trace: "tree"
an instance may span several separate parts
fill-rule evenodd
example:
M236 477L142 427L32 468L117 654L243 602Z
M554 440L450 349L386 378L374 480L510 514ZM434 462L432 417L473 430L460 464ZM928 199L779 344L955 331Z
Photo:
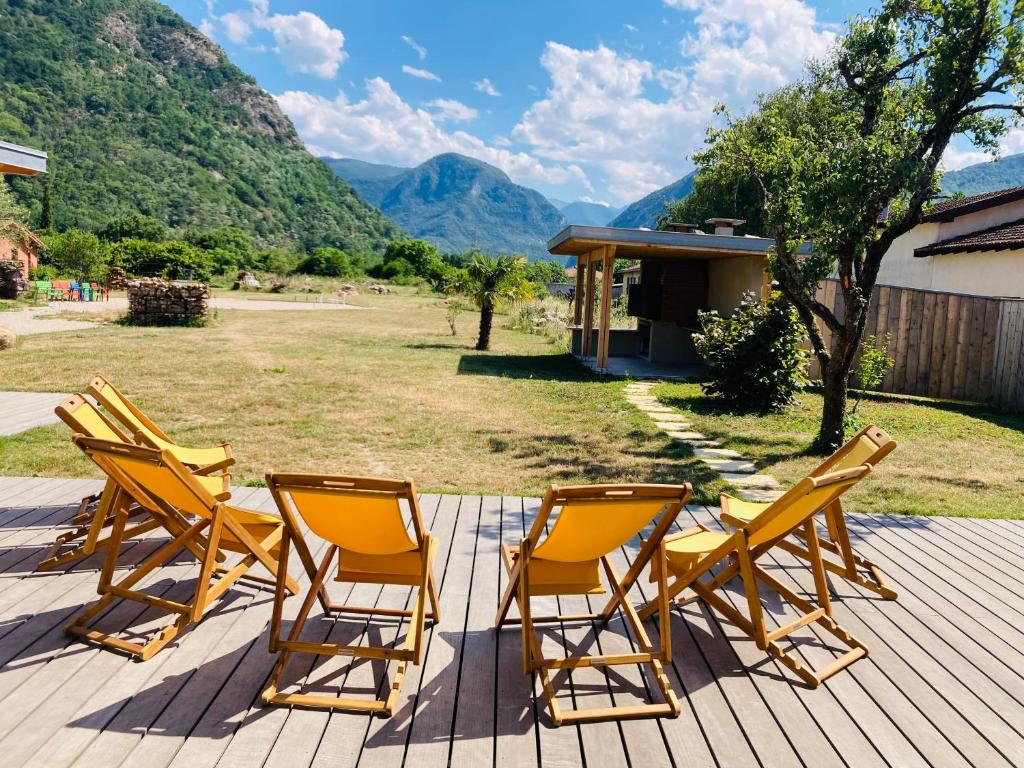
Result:
M16 225L24 225L28 212L24 207L18 204L2 176L0 176L0 238L5 238L13 234L16 230Z
M156 219L136 213L131 213L115 217L97 231L97 237L106 242L118 242L128 239L132 239L153 242L162 242L166 240L168 234L166 225Z
M227 226L205 231L190 230L185 233L184 239L192 246L209 253L220 273L226 273L236 268L253 269L257 266L255 250L249 234L236 227Z
M711 166L702 169L694 180L693 191L685 198L668 206L666 214L658 217L658 229L665 229L669 222L677 222L701 224L713 217L726 217L746 220L742 231L746 234L765 236L767 232L764 217L764 203L759 186L751 178L738 176L726 168Z
M43 237L42 261L53 266L62 277L91 281L104 279L108 256L103 245L93 233L80 230L70 230L63 233Z
M465 281L462 289L481 311L478 339L475 348L480 351L489 349L491 329L495 310L504 304L529 299L531 295L528 281L525 276L526 256L502 255L496 258L477 252L473 252L466 268Z
M356 273L350 258L345 251L330 247L314 248L311 254L299 265L299 271L306 274L334 277L346 277Z
M390 262L405 261L410 265L413 274L417 276L432 279L444 270L444 262L437 248L432 244L423 240L409 239L407 240L396 240L389 243L385 251L383 263L385 269ZM405 268L399 267L400 271Z
M994 151L1001 136L1024 114L1024 3L1014 0L886 0L879 11L852 21L846 34L826 61L812 65L806 81L760 98L753 114L709 132L709 147L696 158L699 166L728 178L752 180L760 190L766 227L776 241L771 258L771 272L806 328L822 372L824 402L816 448L826 453L841 444L851 370L864 332L867 310L882 259L894 241L917 225L938 190L940 160L953 136L966 135L977 145ZM843 305L838 313L816 300L820 280L837 274ZM825 345L823 328L832 333L832 346ZM810 241L812 254L801 247Z

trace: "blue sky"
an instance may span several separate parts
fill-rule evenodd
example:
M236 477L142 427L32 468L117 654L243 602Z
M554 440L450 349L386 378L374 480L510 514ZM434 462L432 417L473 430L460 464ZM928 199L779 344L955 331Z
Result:
M441 152L456 150L502 167L514 180L562 200L588 199L621 206L676 179L693 168L687 156L700 147L714 105L722 101L741 113L758 93L799 77L805 60L824 53L848 17L871 7L861 0L813 3L802 0L562 0L502 2L491 0L342 0L169 0L168 4L220 44L232 60L275 96L313 153L410 166ZM955 167L980 158L961 146L946 156Z

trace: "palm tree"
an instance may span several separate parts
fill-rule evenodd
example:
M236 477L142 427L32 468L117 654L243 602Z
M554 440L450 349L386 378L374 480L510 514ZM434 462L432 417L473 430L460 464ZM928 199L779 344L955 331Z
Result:
M524 270L527 261L525 256L503 255L496 258L477 252L472 252L466 270L466 278L463 290L480 309L481 314L478 339L475 349L480 350L488 350L495 309L503 304L529 299L531 295L529 283L526 279Z

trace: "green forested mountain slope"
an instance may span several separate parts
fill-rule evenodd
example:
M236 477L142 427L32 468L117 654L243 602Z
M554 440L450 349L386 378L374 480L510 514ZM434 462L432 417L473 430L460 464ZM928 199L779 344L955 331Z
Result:
M533 258L550 259L545 243L564 226L564 217L544 196L534 190L514 184L504 172L484 162L454 153L437 155L410 170L394 169L400 172L385 181L391 186L379 203L380 209L415 237L426 239L446 252L461 252L474 248L493 253L523 253ZM342 161L331 166L358 189L364 189L367 176L386 174L392 166L379 166L359 161ZM343 176L348 172L356 173L353 177ZM371 187L367 197L376 194Z
M389 191L395 186L402 175L408 172L410 168L368 162L351 158L333 158L323 157L324 162L340 177L352 186L363 200L378 208Z
M170 9L152 0L0 0L0 137L51 152L53 214L56 227L97 228L116 215L136 211L159 219L176 228L236 225L252 233L260 243L305 247L328 244L359 250L378 249L400 232L394 223L358 198L351 188L303 148L293 126L269 95L227 59L222 50ZM38 217L44 181L20 179L13 183L17 193Z
M665 213L665 207L682 199L692 192L696 172L692 172L686 176L667 186L653 192L628 206L610 222L608 226L630 228L637 228L644 227L654 229L657 225L657 217Z
M1024 153L1004 157L999 160L972 165L943 175L941 185L943 193L951 195L958 193L968 196L1024 185Z

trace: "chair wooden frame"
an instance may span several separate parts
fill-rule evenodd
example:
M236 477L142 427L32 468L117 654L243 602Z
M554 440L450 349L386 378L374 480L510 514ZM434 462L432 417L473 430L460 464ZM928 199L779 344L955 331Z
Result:
M889 584L879 567L853 550L841 501L837 499L822 511L826 526L826 536L822 536L817 527L813 528L817 541L817 546L822 551L822 562L825 569L886 599L895 600L898 596ZM843 468L844 461L863 438L875 444L875 452L858 463L873 467L897 447L896 441L874 424L864 428L808 475L812 477L822 476L836 467ZM794 539L779 541L779 547L802 559L809 561L812 557L806 531L795 531ZM721 500L723 519L729 514L729 496L723 494ZM825 556L825 552L838 557L838 562Z
M194 467L202 467L208 472L227 469L235 463L230 444L226 443L214 447L204 448L192 448L179 445L158 426L111 382L99 373L88 384L87 393L127 428L136 444L161 449L168 449L184 464ZM108 396L107 389L113 393L114 397Z
M113 526L122 491L115 481L108 477L101 492L83 497L78 511L72 519L73 529L59 535L35 568L40 572L46 572L85 558L109 546L112 540L108 530ZM91 422L101 424L109 436L130 445L133 441L129 437L81 394L75 394L61 402L55 409L56 415L70 427L74 434L104 438L82 421L83 411L87 411ZM144 515L146 519L126 527L121 536L124 541L162 526L160 521L147 514L142 507L128 499L129 506L126 513L129 520ZM205 476L215 475L222 479L223 490L214 497L221 502L230 498L230 476L220 464L190 470L193 474ZM100 538L105 529L109 535Z
M191 623L199 621L210 604L241 579L267 585L276 584L279 568L277 554L285 527L276 516L236 508L217 500L196 481L189 470L168 451L77 435L74 441L107 475L119 488L111 534L97 588L101 598L75 616L64 628L67 633L128 654L141 661L151 658ZM154 631L153 636L144 643L130 642L116 636L90 628L91 623L118 599L128 599L175 614L176 618ZM171 534L172 539L146 557L119 581L114 582L114 573L129 516L129 500L133 501ZM182 603L155 596L132 588L150 573L184 550L190 551L200 562L200 573L190 602ZM144 462L164 470L192 496L203 513L196 519L145 487L116 462L115 456ZM271 527L270 533L259 537L239 517L258 515L259 525ZM218 565L226 559L226 552L242 553L242 560L229 567ZM272 578L254 576L247 573L258 562L270 572ZM286 580L284 587L295 593L299 589L295 580Z
M824 565L815 530L814 516L872 470L867 465L836 472L805 478L772 505L772 510L749 522L723 514L723 521L735 532L721 535L722 543L698 557L689 569L681 573L677 571L668 591L670 600L689 588L693 594L672 604L682 605L701 598L753 639L759 648L778 660L810 687L814 688L855 661L868 655L868 648L833 619ZM814 580L817 605L803 598L758 565L757 560L799 529L808 543L807 552ZM813 623L821 627L850 649L820 669L810 669L783 648L778 642L795 631ZM833 495L793 526L756 544L750 542L762 529L772 524L777 515L812 491L836 485ZM763 583L800 612L800 618L771 631L766 628L758 583ZM738 575L742 579L748 614L744 615L715 592ZM640 618L646 619L656 613L664 617L664 602L652 600L639 611ZM706 526L698 526L666 538L667 543L704 533L712 533ZM723 568L708 581L699 580L720 563ZM665 570L673 570L667 561Z
M498 630L507 624L520 624L522 640L522 666L524 674L538 673L554 725L656 717L678 717L682 708L662 667L671 660L670 623L667 618L668 602L667 572L661 565L664 561L664 537L693 492L690 486L637 485L550 486L528 534L517 548L502 544L500 556L509 579L494 622ZM658 520L651 534L643 543L624 578L620 579L606 552L599 559L613 596L599 613L576 615L534 616L530 605L531 559L545 532L554 509L573 501L624 500L648 499L664 502L649 518ZM594 666L613 666L625 664L649 665L664 702L564 711L558 705L549 671ZM536 624L590 621L609 622L617 608L621 609L639 647L639 652L598 656L580 655L558 658L544 658ZM658 584L658 600L665 607L664 618L659 621L659 648L655 649L628 594L647 563L652 562L652 572ZM521 615L517 618L507 616L514 601Z
M435 624L441 620L440 605L433 570L438 541L424 528L415 486L411 479L398 481L380 478L271 472L267 474L267 481L284 521L279 571L270 631L270 652L279 654L262 697L263 703L368 713L388 717L393 714L409 664L421 664L425 623L428 618ZM297 508L290 492L296 489L310 489L318 491L363 492L407 501L411 526L421 563L419 573L415 575L344 570L338 543L331 542L319 564L315 562L300 525L301 510ZM398 662L387 694L383 699L340 697L280 692L284 670L293 653L344 656L354 659L374 659ZM320 603L326 616L384 616L409 621L402 647L351 645L300 641L301 635L315 601ZM337 556L337 580L352 583L385 584L414 587L417 594L411 610L347 605L332 602L324 582ZM311 582L287 638L282 638L282 616L288 559L292 543Z

